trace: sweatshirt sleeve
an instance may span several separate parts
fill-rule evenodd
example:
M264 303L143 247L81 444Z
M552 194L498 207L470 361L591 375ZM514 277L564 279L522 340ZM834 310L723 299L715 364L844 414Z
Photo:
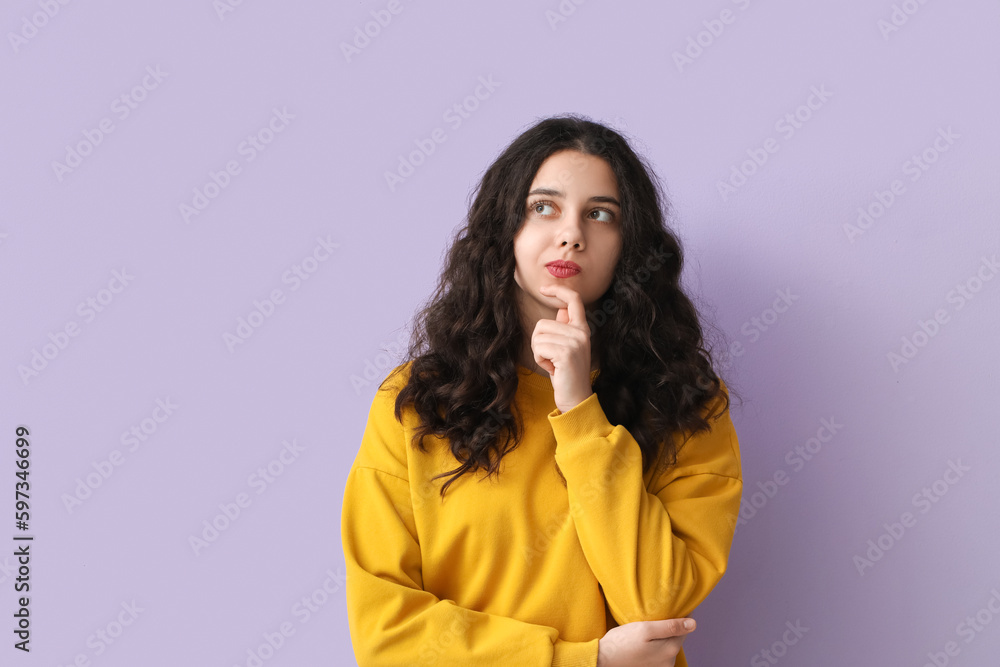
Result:
M394 393L379 391L374 401L357 458L347 477L342 508L341 534L346 566L347 619L355 657L360 667L462 665L466 667L520 665L544 667L596 667L599 639L583 642L561 641L555 628L468 609L423 590L421 554L408 481L402 428L392 413Z
M582 549L602 588L613 617L618 623L687 617L708 595L725 573L742 492L742 478L738 441L728 410L710 421L711 429L693 435L679 450L676 464L651 482L648 492L643 479L641 448L625 427L610 424L595 393L565 413L555 409L548 416L557 443L555 457L567 483L570 507Z

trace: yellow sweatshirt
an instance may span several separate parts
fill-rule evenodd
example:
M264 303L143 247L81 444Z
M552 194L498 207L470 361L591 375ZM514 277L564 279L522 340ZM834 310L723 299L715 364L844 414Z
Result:
M411 448L410 440L418 418L411 405L404 407L402 425L393 417L394 398L407 379L411 361L373 399L362 441L346 481L341 518L349 631L359 666L595 667L599 640L609 628L629 622L687 617L718 583L726 569L742 492L741 462L737 438L728 410L706 431L693 436L679 451L676 465L654 480L651 470L643 476L640 446L623 426L610 424L595 393L563 414L556 408L550 378L520 366L516 400L522 411L525 429L520 444L502 459L499 480L486 478L483 471L464 474L450 485L442 505L438 491L447 478L429 479L458 465L444 438L425 437L428 454ZM675 667L688 667L682 650Z

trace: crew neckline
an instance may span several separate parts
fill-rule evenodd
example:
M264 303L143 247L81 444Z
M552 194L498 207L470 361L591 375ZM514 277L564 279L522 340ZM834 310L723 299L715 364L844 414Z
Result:
M553 391L551 383L550 376L540 374L518 363L517 368L519 383L535 389L547 390L550 394ZM590 372L590 378L592 384L601 370L595 369Z

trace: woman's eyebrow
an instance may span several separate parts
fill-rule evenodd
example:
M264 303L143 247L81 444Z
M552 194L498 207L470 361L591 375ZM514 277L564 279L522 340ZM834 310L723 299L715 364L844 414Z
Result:
M528 193L529 195L541 195L558 197L562 198L566 195L558 190L550 188L536 188ZM616 198L609 196L593 196L587 201L592 201L606 203L611 203L620 207L620 203Z

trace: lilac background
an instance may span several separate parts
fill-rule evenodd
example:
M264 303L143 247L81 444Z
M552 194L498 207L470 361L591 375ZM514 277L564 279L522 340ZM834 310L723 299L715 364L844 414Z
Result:
M443 3L401 1L402 10L349 63L340 47L389 3L245 2L220 17L210 0L118 3L13 0L1 8L0 312L3 318L0 428L3 544L13 545L14 428L27 424L31 435L31 655L12 649L13 557L0 557L1 663L68 666L81 653L95 665L240 665L284 622L295 630L265 665L354 664L346 619L339 523L343 483L358 448L376 384L399 360L414 311L432 292L445 248L463 219L471 186L504 145L542 116L574 110L617 126L652 162L667 185L687 254L686 284L727 339L744 345L722 370L748 402L733 407L744 463L744 500L763 504L737 532L726 577L694 615L701 625L684 645L692 666L766 664L760 652L778 641L779 665L922 664L954 642L949 664L985 666L1000 653L1000 624L986 605L1000 588L996 418L1000 280L990 280L960 309L947 295L998 254L998 4L989 1L904 3L915 14L884 36L878 22L892 20L893 2L563 2L564 21L550 23L559 2ZM780 148L736 191L723 198L717 184L771 136ZM233 159L242 171L188 223L178 209ZM906 187L884 214L852 242L844 230L896 178ZM52 166L106 117L115 128L61 181ZM197 555L188 541L242 492L251 503ZM232 351L223 338L276 288L285 300ZM916 522L862 575L854 562L907 510ZM439 127L447 138L393 190L384 176ZM895 369L887 359L941 309L949 318L911 360ZM294 116L252 162L238 150L242 140L266 127L276 107ZM959 136L914 183L903 164L932 145L940 127ZM925 514L911 500L958 461L969 468ZM824 417L844 426L799 470L785 457L816 434ZM67 509L65 498L118 449L123 461L82 503ZM832 94L790 138L775 122L807 102L813 85ZM122 268L133 277L89 323L77 305L101 292ZM132 601L143 610L99 656L95 637ZM281 278L313 253L318 237L338 246L297 286ZM250 479L293 441L303 450L263 490ZM148 67L166 74L123 119L111 103L142 84ZM457 127L444 113L475 93L481 76L496 88ZM765 330L750 335L781 289L797 297ZM673 59L699 34L708 47L682 68ZM133 451L119 438L144 422L153 433ZM810 630L782 653L782 632L797 621ZM713 39L704 24L727 8L733 20ZM61 350L48 343L72 321L80 327ZM759 488L781 470L787 482L769 499ZM162 424L151 421L158 399L177 405ZM961 635L959 624L979 611L982 631ZM36 375L20 375L45 348L51 357ZM301 599L322 600L305 619Z

